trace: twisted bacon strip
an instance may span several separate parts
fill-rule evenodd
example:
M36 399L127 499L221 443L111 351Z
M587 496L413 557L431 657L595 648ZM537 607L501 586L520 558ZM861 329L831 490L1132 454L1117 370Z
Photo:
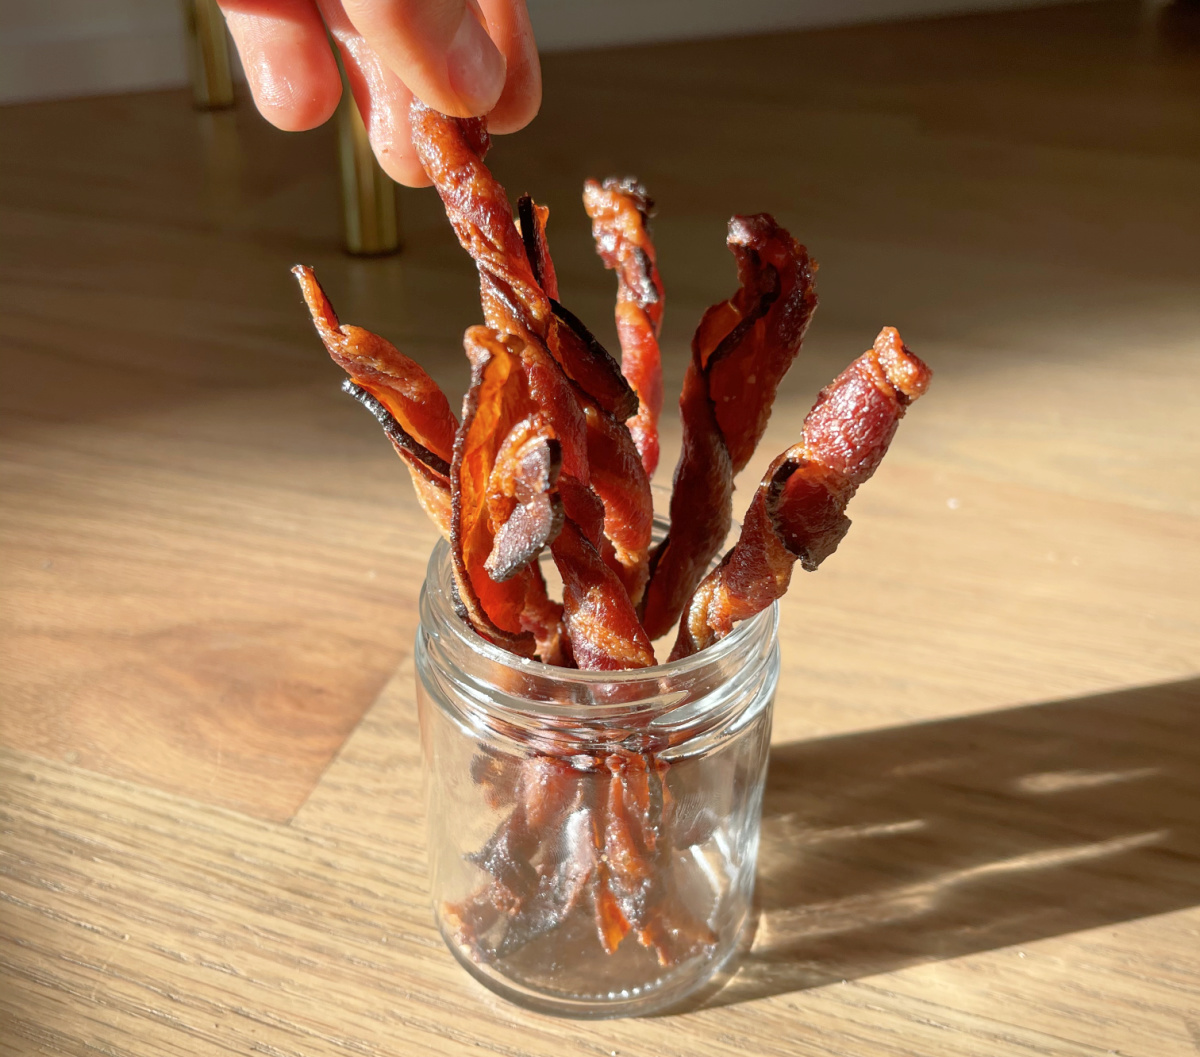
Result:
M580 321L550 297L541 286L526 255L524 241L514 225L505 190L482 162L489 141L479 120L449 118L427 107L415 97L410 111L414 146L425 170L438 191L460 243L475 261L481 277L481 297L486 322L496 330L541 338L569 378L576 383L604 409L623 420L635 412L638 399L613 359Z
M505 338L486 327L471 327L463 338L472 367L472 383L464 399L462 424L456 438L451 469L451 545L458 598L468 620L482 635L517 653L529 656L538 648L543 656L556 652L557 621L543 581L532 561L562 525L562 504L555 493L560 449L549 425L530 398L519 353L522 339L512 336Z
M376 418L409 471L419 503L447 541L450 537L451 509L450 484L449 479L450 465L427 449L406 432L386 407L368 391L347 378L342 383L342 391L353 397Z
M559 295L556 272L549 252L546 230L549 214L549 207L535 204L529 194L524 194L518 201L518 224L528 261L539 284L550 299L558 301Z
M602 503L603 539L595 530L596 509L569 482L563 491L564 502L586 537L600 549L602 557L618 576L635 606L640 599L648 576L648 558L653 522L653 503L647 474L628 428L577 386L574 401L582 410L586 424L587 466L588 482ZM557 282L545 232L549 212L526 195L518 201L518 215L527 258L536 276L553 298L557 293ZM569 397L560 393L557 402L569 401Z
M653 214L653 203L642 185L632 177L621 180L609 177L601 184L591 179L585 183L582 201L592 222L597 251L607 268L618 273L618 293L615 314L622 355L621 370L639 397L638 411L627 422L648 478L653 475L659 460L658 420L663 402L661 360L658 340L661 330L664 302L663 289L656 263L656 253L649 231L649 219Z
M843 511L859 486L871 476L880 463L909 404L925 392L933 374L928 367L904 346L897 331L891 327L882 329L873 346L822 391L805 421L802 441L775 459L752 500L739 540L719 565L700 585L687 607L670 660L695 654L728 634L736 622L754 616L786 592L795 561L811 572L834 551L851 524Z
M292 271L298 280L313 322L330 356L350 377L342 388L361 402L378 420L411 474L419 501L445 537L449 537L450 515L449 461L452 455L457 422L442 391L422 368L381 337L359 327L339 324L337 315L311 268L297 265Z
M642 596L649 573L648 561L653 525L653 499L644 468L628 428L614 417L587 400L581 400L587 425L588 454L591 484L603 503L603 540L598 541L606 562L617 574L635 607Z
M656 756L616 752L604 760L611 774L604 824L603 859L609 867L608 884L618 909L643 946L653 948L662 967L674 965L715 942L717 937L703 920L693 917L675 889L671 863L677 852L672 837L675 826L674 805L665 777L670 765Z
M521 232L513 225L506 194L481 160L486 144L477 122L447 118L414 99L411 113L415 147L425 169L439 192L461 244L475 260L480 273L485 319L498 331L523 337L526 348L521 352L531 394L562 442L563 474L558 486L567 519L591 545L602 545L599 522L609 529L614 565L621 570L621 581L638 592L645 581L652 515L648 481L641 475L606 473L604 469L622 458L622 453L599 455L592 442L598 432L613 433L603 414L621 421L634 413L638 399L615 362L580 321L549 296L557 285L545 238L547 212L526 199L520 206ZM578 659L594 656L603 665L618 655L640 656L640 644L632 637L618 648L613 636L631 631L616 598L589 610L588 618L568 622ZM563 547L559 550L586 562L572 574L598 591L600 587L587 550ZM539 351L543 346L580 392L568 394ZM593 453L601 462L599 478L594 482L590 462ZM602 637L592 644L574 641L584 632ZM579 417L587 405L595 408L583 418L584 434L579 433ZM589 491L594 485L604 507L600 508ZM615 621L602 635L603 618ZM581 600L589 596L585 592L571 597Z
M736 258L741 286L731 299L711 307L701 320L692 343L692 356L680 400L684 436L670 504L670 533L650 557L651 575L642 606L643 625L652 640L669 631L724 541L732 521L733 476L746 466L766 426L779 383L796 356L817 301L813 286L814 267L805 249L767 214L731 218L727 243Z
M593 670L618 670L653 666L656 662L653 649L637 617L636 612L618 576L604 561L596 547L587 539L573 520L566 518L561 531L551 544L551 552L563 580L563 596L568 634L574 659L579 668Z
M413 142L423 167L442 199L451 224L462 246L475 261L481 278L481 296L486 324L497 330L512 333L527 331L544 338L552 315L549 299L536 279L527 260L520 234L515 229L506 193L482 161L491 143L483 119L451 119L414 100L411 110Z
M490 579L498 583L505 582L538 557L547 541L554 538L561 529L563 514L562 502L554 490L561 464L559 445L542 412L535 412L513 426L501 445L488 481L487 499L488 517L494 529L493 547L484 565Z

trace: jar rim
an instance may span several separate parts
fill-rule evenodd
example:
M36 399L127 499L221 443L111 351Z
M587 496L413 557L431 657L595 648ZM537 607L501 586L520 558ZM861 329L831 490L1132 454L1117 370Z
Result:
M650 667L607 671L592 671L550 665L536 659L519 656L485 639L465 620L460 617L450 602L453 581L449 544L440 538L431 553L421 594L422 616L432 604L437 628L422 627L424 631L452 637L457 646L479 656L485 665L496 665L516 676L564 688L604 687L605 695L622 699L620 703L590 702L584 705L507 694L497 682L485 706L486 710L516 711L546 718L601 720L634 713L651 720L675 709L682 703L680 693L673 687L703 676L706 669L718 669L729 664L730 659L740 653L754 654L755 643L774 643L778 624L778 603L739 623L730 634L703 650L682 659L660 663ZM646 693L632 697L628 692L644 683Z

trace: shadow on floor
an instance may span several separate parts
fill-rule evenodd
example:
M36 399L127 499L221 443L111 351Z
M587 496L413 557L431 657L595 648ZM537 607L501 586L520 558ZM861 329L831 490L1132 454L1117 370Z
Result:
M1200 902L1200 678L962 718L782 746L772 751L765 803L757 896L761 911L752 947L720 990L694 1003L716 1007L1185 908Z

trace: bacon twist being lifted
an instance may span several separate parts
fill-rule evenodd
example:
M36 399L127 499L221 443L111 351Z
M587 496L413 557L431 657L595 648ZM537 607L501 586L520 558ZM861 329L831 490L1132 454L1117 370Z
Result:
M851 524L843 511L859 486L872 475L882 459L909 404L925 392L933 374L928 367L904 346L897 331L891 327L882 329L873 346L820 393L804 424L802 441L779 456L770 466L752 501L738 541L715 570L706 577L693 596L682 619L670 660L689 656L726 636L737 622L757 614L786 592L795 561L811 572L834 551Z
M664 302L663 288L656 261L656 251L649 232L649 220L653 213L653 203L643 186L631 177L620 180L608 177L602 184L590 179L584 184L583 203L593 223L593 235L597 251L607 267L618 275L618 294L615 315L622 355L621 370L639 397L638 411L626 422L648 477L653 475L659 460L658 422L663 402L661 359L658 341L661 330Z
M349 381L342 386L378 419L409 471L420 502L444 536L449 537L450 513L449 465L458 424L442 391L422 368L381 337L357 326L341 325L330 301L309 267L298 265L291 270L297 279L316 329L331 358L349 374Z
M622 421L636 412L637 398L615 361L577 318L552 299L539 283L526 252L522 235L514 225L506 193L482 162L488 140L475 119L448 118L414 99L411 110L414 147L424 168L442 199L448 216L462 246L475 260L481 279L481 297L486 323L501 332L533 335L543 340L568 377L582 388L598 405Z
M643 625L652 640L669 631L727 536L732 520L733 476L745 467L765 429L778 385L797 354L817 301L813 285L815 268L806 250L767 214L731 218L727 242L737 261L740 289L727 301L710 307L702 318L692 342L692 355L680 400L683 436L670 505L670 533L650 557L650 579L642 604Z
M484 142L475 123L448 118L415 101L412 110L414 145L441 197L457 235L479 269L485 318L498 334L519 335L527 392L561 444L562 475L557 484L563 511L564 544L551 550L566 582L580 588L566 591L568 622L576 664L610 668L617 658L626 658L633 667L646 662L645 638L636 619L626 619L645 584L653 513L648 480L623 420L635 412L638 398L612 358L581 322L555 300L557 282L545 235L548 212L526 196L518 204L520 228L514 226L504 190L482 162ZM617 575L601 577L591 556L594 550ZM506 539L501 525L493 526L493 541Z

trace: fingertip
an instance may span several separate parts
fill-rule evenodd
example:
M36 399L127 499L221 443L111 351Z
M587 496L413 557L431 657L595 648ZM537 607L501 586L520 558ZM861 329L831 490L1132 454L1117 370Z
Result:
M226 9L226 20L243 66L255 105L266 120L284 131L305 131L320 125L333 114L341 95L341 82L336 63L326 40L323 26L315 10L293 5L282 11L266 15Z
M341 98L341 83L334 70L334 79L328 81L299 83L292 77L265 74L257 78L246 77L257 107L264 118L280 130L291 132L308 131L321 125L333 115Z
M498 103L488 116L488 131L498 134L506 134L518 131L528 125L538 115L542 97L540 75L532 83L522 84L514 84L511 79Z
M474 0L343 0L343 9L351 24L392 72L433 109L457 117L481 116L493 108L502 94L506 78L505 56L492 38Z
M332 29L341 53L351 91L364 123L372 149L383 171L394 181L408 187L425 187L430 183L412 145L410 110L413 94L401 80L385 66L378 55L363 38L346 25L335 20Z
M503 92L488 117L488 130L501 134L515 132L530 123L539 111L542 95L540 64L535 38L524 0L479 0L488 25L488 31L505 58L507 75Z
M445 60L448 86L457 98L462 110L461 116L482 116L494 108L502 96L507 80L506 59L490 36L487 27L471 5L467 3L457 30L446 51Z
M431 183L410 145L406 148L399 144L389 143L378 144L372 139L372 147L383 171L396 183L412 188L429 187Z

